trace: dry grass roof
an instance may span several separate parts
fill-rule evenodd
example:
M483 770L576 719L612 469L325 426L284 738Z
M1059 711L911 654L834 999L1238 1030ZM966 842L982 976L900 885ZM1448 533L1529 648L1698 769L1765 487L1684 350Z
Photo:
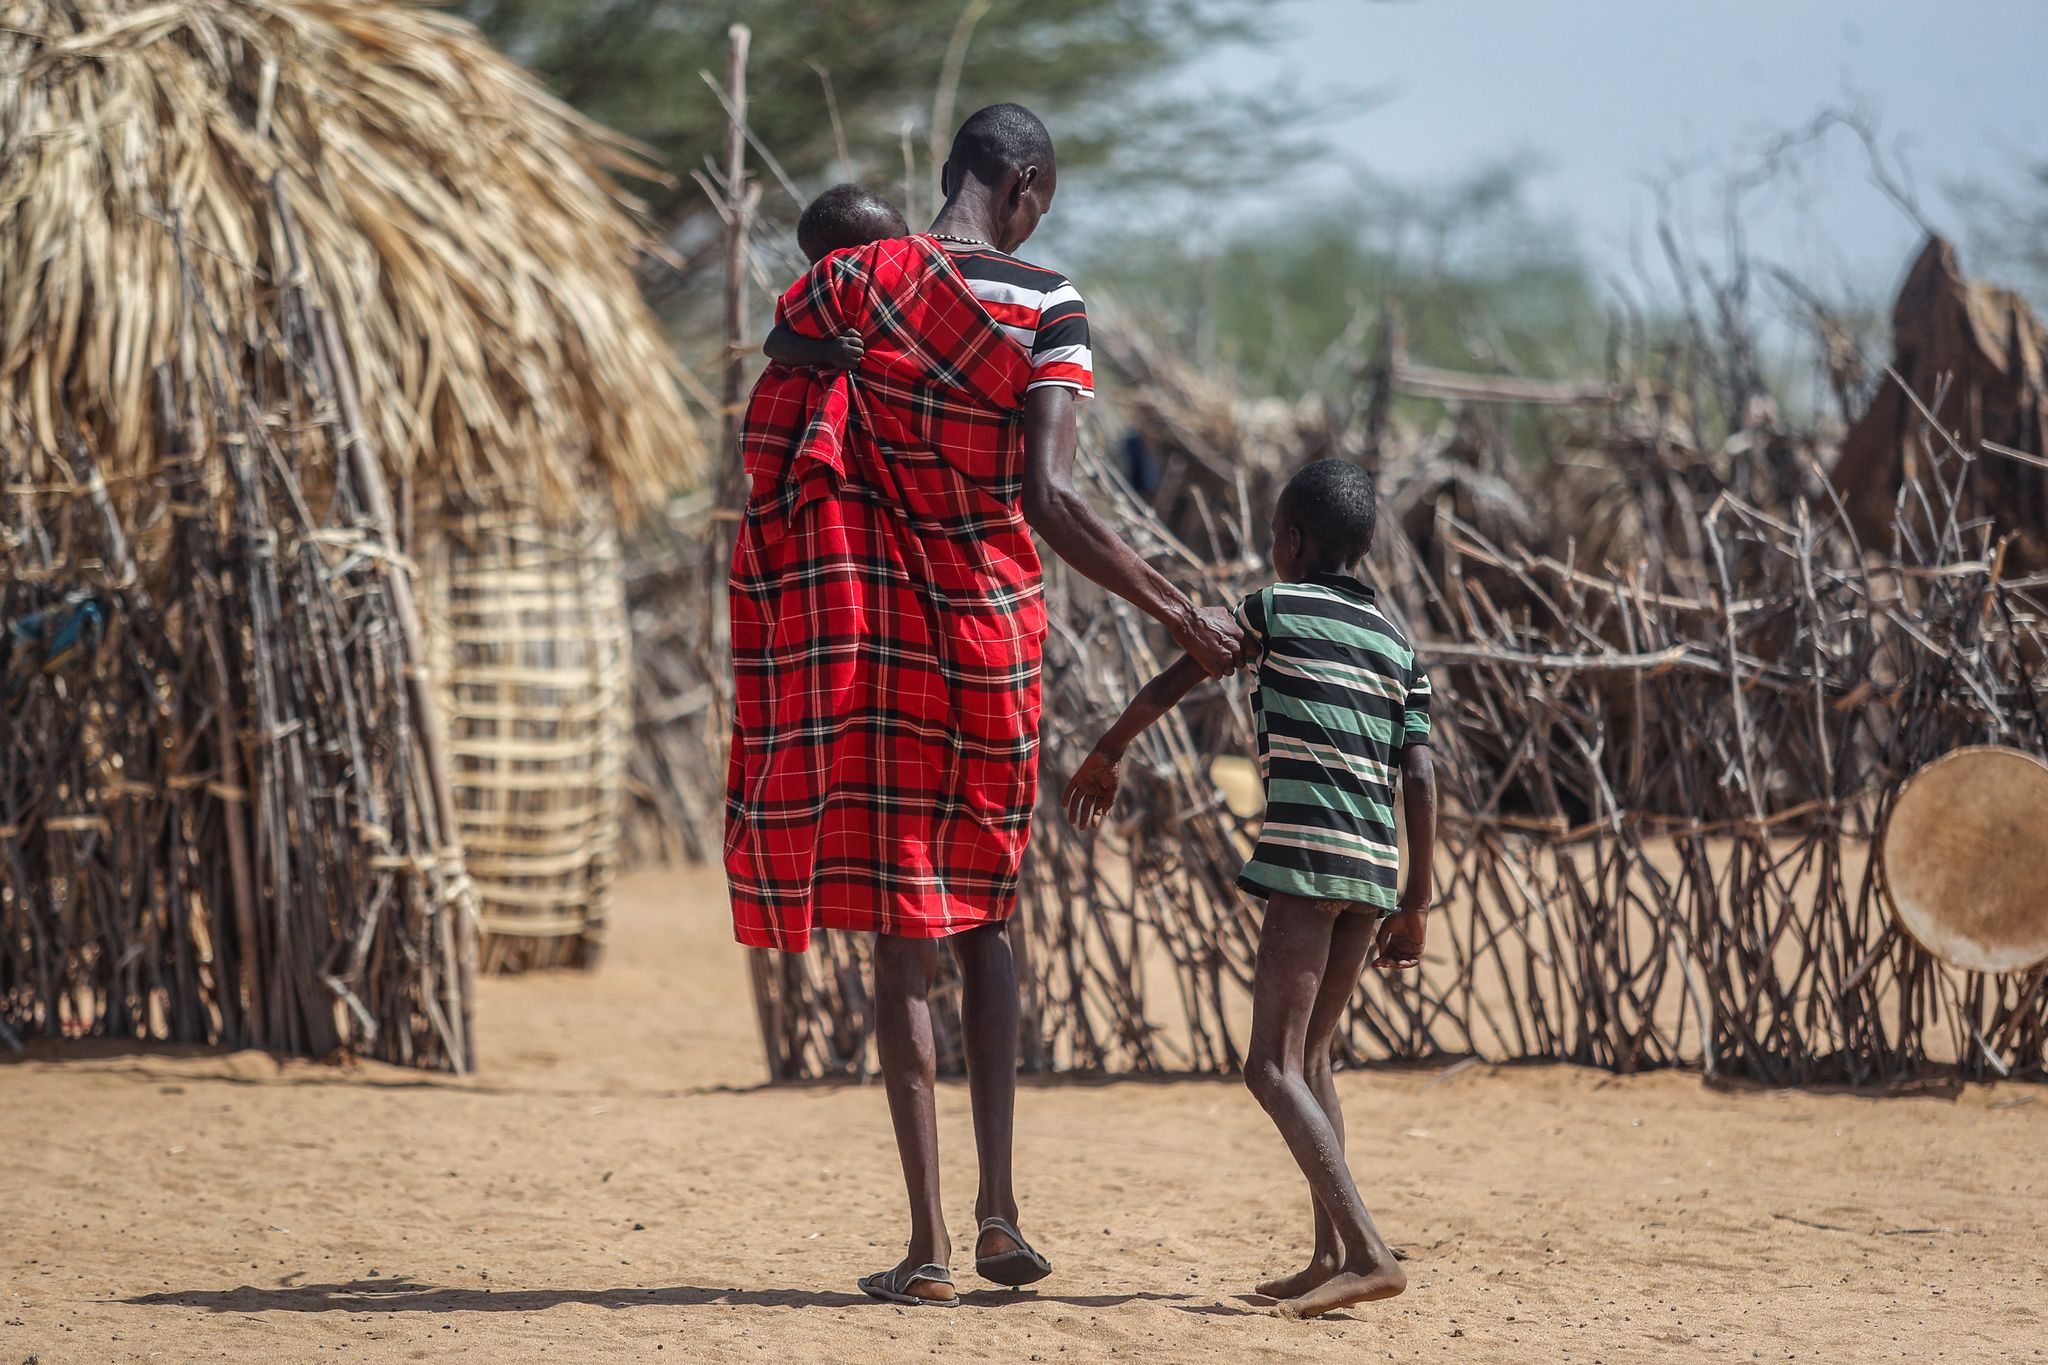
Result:
M463 21L406 4L281 0L9 0L0 16L0 402L6 403L3 443L55 451L71 429L91 442L110 477L146 476L158 454L151 395L156 366L186 367L214 324L244 357L282 352L265 344L287 259L269 184L279 174L308 249L312 274L352 353L368 424L389 469L419 490L497 500L513 489L549 502L608 481L626 510L685 481L701 453L670 347L636 292L628 267L646 235L610 176L644 169L633 148L557 101Z

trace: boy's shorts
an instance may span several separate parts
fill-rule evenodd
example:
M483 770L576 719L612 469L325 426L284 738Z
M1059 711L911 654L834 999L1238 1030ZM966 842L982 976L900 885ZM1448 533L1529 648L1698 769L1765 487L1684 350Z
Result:
M1312 909L1329 914L1358 913L1381 917L1392 914L1393 910L1368 903L1333 899L1311 899L1306 902Z

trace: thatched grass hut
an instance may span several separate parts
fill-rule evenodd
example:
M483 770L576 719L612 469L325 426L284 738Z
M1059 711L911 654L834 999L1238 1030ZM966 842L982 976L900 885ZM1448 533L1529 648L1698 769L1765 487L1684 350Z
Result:
M629 276L646 237L612 176L646 171L631 147L562 106L462 21L405 4L288 0L23 0L0 29L0 619L42 622L63 602L100 602L106 644L46 660L26 641L8 666L21 675L0 744L0 1031L205 1038L320 1052L337 1045L434 1065L467 1061L460 982L470 889L458 846L472 836L503 860L552 831L553 922L569 898L600 895L616 808L621 596L586 561L614 562L617 518L685 479L699 451L671 353ZM497 625L445 621L444 675L433 677L412 583L420 561L446 566L421 595L456 604L463 583L535 537L572 549L527 566L539 610Z
M223 323L261 315L285 272L270 182L279 175L303 235L308 271L330 298L341 339L355 365L375 445L394 478L441 498L527 491L544 507L569 504L598 476L627 504L664 493L695 446L674 389L674 363L626 271L646 240L610 175L648 170L628 145L563 106L461 20L405 4L294 0L30 0L12 5L0 42L0 137L0 278L5 284L0 395L46 448L58 448L65 419L89 429L110 478L138 473L154 462L150 375L198 343L175 295L187 270Z

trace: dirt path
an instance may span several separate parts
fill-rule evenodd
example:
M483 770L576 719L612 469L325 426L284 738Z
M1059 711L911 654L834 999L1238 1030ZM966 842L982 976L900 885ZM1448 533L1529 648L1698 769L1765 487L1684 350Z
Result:
M1902 1098L1716 1091L1680 1074L1622 1080L1561 1067L1378 1072L1340 1077L1362 1186L1388 1238L1412 1253L1410 1294L1373 1310L1307 1325L1273 1318L1248 1286L1305 1256L1306 1203L1262 1117L1239 1087L1222 1081L1031 1086L1019 1102L1025 1225L1059 1267L1040 1294L973 1293L957 1312L907 1312L858 1298L852 1280L898 1256L899 1195L881 1094L857 1088L763 1091L741 967L713 878L638 876L623 886L610 959L599 974L487 982L480 1012L486 1071L467 1083L235 1056L121 1052L0 1064L0 1364L146 1360L1161 1361L2018 1360L2047 1353L2048 1092L2022 1085ZM969 1234L973 1174L963 1087L941 1092L956 1239Z

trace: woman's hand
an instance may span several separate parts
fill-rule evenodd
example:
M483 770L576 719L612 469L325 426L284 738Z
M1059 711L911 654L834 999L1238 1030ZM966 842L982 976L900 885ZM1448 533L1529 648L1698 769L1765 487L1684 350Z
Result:
M1094 830L1113 806L1120 784L1121 754L1111 755L1098 748L1090 753L1063 791L1061 805L1070 824L1077 830Z
M1231 674L1245 663L1246 643L1243 631L1230 611L1220 608L1192 608L1172 627L1175 640L1201 667L1209 677L1222 677Z

